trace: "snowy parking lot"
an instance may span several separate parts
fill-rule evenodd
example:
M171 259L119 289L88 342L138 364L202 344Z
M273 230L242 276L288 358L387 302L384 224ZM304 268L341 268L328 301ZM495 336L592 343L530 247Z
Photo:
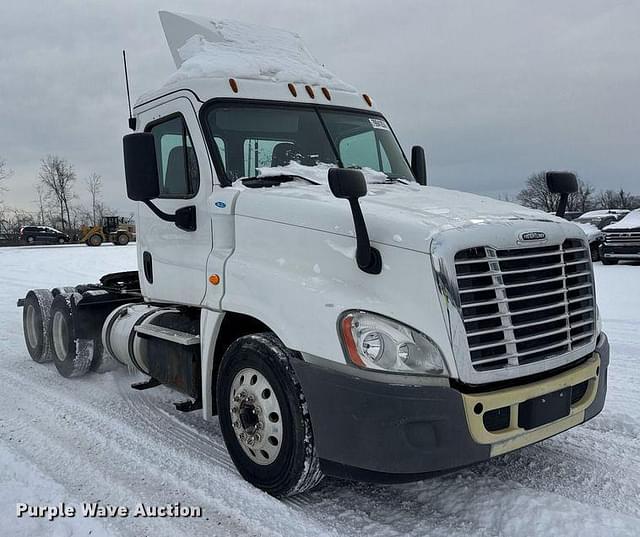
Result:
M1 279L0 284L0 388L4 401L0 416L0 535L13 536L121 535L126 536L266 535L481 536L542 535L546 536L639 535L640 528L640 266L623 263L617 266L595 265L599 307L611 345L608 400L602 414L584 425L533 446L448 475L406 485L381 486L326 479L316 491L278 502L245 482L237 473L226 452L217 423L205 423L198 412L183 415L172 406L182 396L162 387L137 393L128 386L141 377L122 370L70 380L60 377L52 364L39 365L30 360L23 342L21 310L15 304L31 288L62 286L95 281L105 272L135 269L135 246L90 248L83 246L0 248ZM16 503L78 506L95 501L116 506L179 504L202 507L202 518L85 518L80 516L52 520L16 517Z

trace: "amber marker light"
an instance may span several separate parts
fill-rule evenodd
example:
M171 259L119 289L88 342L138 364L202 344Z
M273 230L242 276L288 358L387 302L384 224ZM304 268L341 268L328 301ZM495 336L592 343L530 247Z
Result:
M348 354L351 360L354 364L363 368L367 368L363 362L358 353L355 341L353 337L352 328L353 316L349 314L341 320L341 328L343 341Z
M209 282L213 285L218 285L220 282L220 276L217 274L213 274L209 276Z
M238 90L238 85L236 80L232 78L229 79L229 84L231 88L234 93L238 93L239 89Z
M371 106L372 108L372 101L371 97L367 94L362 94L363 98L370 108Z
M315 98L315 95L313 89L310 85L305 85L305 88L308 95L313 99Z
M288 88L291 94L295 97L297 97L297 90L294 84L293 83L289 83L288 86Z
M322 87L321 90L326 99L330 101L331 99L331 95L327 87Z

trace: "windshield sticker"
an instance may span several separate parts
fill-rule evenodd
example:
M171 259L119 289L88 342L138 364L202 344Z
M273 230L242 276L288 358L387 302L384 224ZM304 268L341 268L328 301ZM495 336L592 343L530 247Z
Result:
M370 123L374 129L377 129L390 130L388 125L384 119L376 118L369 118Z

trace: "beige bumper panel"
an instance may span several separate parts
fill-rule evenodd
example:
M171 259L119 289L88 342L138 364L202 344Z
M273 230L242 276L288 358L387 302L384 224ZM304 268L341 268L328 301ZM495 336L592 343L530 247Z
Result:
M553 377L521 386L477 394L462 394L469 431L475 441L482 444L491 444L491 456L503 454L549 437L584 422L584 410L593 403L597 392L600 358L595 352L587 361L577 367ZM518 425L518 414L519 404L530 399L554 392L570 386L574 386L588 380L587 390L581 399L572 405L568 416L531 430L522 429ZM510 423L507 428L493 432L486 430L482 419L486 412L504 407L510 407Z

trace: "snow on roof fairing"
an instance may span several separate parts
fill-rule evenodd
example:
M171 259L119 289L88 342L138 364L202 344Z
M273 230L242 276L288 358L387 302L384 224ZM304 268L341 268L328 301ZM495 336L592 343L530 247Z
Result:
M187 79L208 77L221 78L230 77L234 78L299 83L329 87L336 90L355 91L353 87L339 79L316 60L307 49L299 35L288 31L228 20L213 20L203 17L161 11L159 15L167 41L177 69L166 83L170 84Z

